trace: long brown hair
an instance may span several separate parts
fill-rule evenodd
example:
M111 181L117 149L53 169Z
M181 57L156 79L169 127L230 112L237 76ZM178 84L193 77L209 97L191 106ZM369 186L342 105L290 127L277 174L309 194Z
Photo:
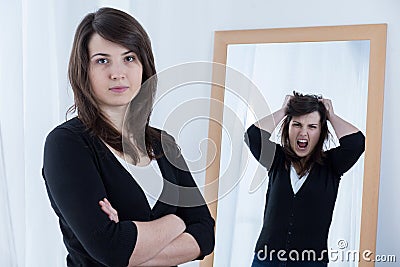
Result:
M322 96L312 95L304 95L297 92L293 92L294 96L290 99L285 111L286 116L281 127L281 141L286 158L286 167L289 168L290 164L294 163L300 166L300 176L305 175L310 169L315 162L323 165L325 156L323 146L329 135L327 120L327 111L324 105L320 100ZM314 149L304 163L302 162L300 157L291 149L289 138L289 126L291 121L294 116L302 116L313 112L316 111L318 112L320 116L321 133L318 141Z
M91 132L97 136L117 151L128 153L136 164L139 159L139 153L146 154L153 160L155 156L152 146L154 139L161 140L160 132L154 129L149 126L149 120L152 109L157 82L156 76L156 72L150 39L141 25L130 15L122 11L111 8L101 8L96 12L87 14L78 26L75 33L68 69L68 76L74 95L74 105L68 109L67 114L77 111L79 118ZM124 127L128 129L129 137L134 139L129 142L123 144L122 134L113 126L109 120L101 110L94 97L88 75L89 69L89 55L88 46L90 39L95 33L99 34L102 38L125 47L134 52L137 56L143 67L142 82L142 86L139 92L129 105Z

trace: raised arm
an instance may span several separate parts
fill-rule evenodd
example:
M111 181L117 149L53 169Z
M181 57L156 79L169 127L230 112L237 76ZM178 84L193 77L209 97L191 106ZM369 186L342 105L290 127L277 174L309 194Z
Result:
M331 100L327 99L321 99L325 106L327 110L327 118L331 124L334 129L335 133L339 140L340 146L332 149L327 152L334 170L340 175L342 175L350 169L354 165L365 150L365 137L359 129L350 123L346 121L334 113L333 106Z
M284 118L285 114L285 110L289 101L290 100L292 96L288 95L286 95L284 102L281 108L270 115L265 117L254 123L254 125L263 130L269 133L272 133L280 121Z
M281 108L268 116L267 116L256 122L251 126L247 130L245 134L244 139L254 157L265 167L269 170L273 162L276 150L277 145L269 140L272 133L281 120L285 117L285 111L287 107L289 100L294 96L287 95Z
M327 110L327 118L330 122L332 126L334 129L335 133L339 140L342 137L359 131L359 129L350 123L346 121L334 113L334 111L332 103L330 99L321 99L321 100L324 104Z

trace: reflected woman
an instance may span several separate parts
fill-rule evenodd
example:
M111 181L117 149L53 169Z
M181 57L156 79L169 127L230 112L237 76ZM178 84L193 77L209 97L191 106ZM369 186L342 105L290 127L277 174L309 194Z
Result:
M303 95L295 92L293 96L287 96L281 109L255 123L247 131L245 140L255 158L268 170L269 179L265 205L263 226L256 245L252 267L270 266L303 267L326 267L328 261L327 240L341 176L355 164L365 149L365 137L357 128L334 113L331 101L312 95ZM332 125L340 144L338 147L324 151L324 143L329 138L328 121ZM281 144L276 144L270 141L270 137L276 126L275 122L279 122L283 120L281 128Z
M173 138L163 131L149 126L149 120L156 88L155 66L149 38L140 24L127 13L111 8L101 8L96 12L88 14L79 25L76 31L69 64L69 79L74 93L75 107L78 115L52 130L47 137L44 150L43 175L51 204L59 220L64 242L68 251L67 266L173 266L196 259L200 259L212 252L214 245L214 222L202 196L195 183ZM149 181L161 186L158 195L150 194L144 184ZM135 169L134 176L129 170ZM153 173L161 173L160 177Z

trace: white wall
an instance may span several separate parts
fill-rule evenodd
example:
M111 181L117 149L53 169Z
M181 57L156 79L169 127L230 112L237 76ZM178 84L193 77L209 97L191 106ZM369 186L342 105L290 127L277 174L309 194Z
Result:
M384 109L383 134L381 166L381 181L379 195L379 208L377 242L377 254L395 254L400 262L400 248L399 244L400 236L400 209L395 208L398 202L397 193L400 189L400 180L397 176L396 163L398 164L397 153L400 149L400 138L396 137L400 125L395 114L399 114L400 110L398 103L400 92L397 87L400 83L399 71L400 67L400 1L396 0L341 0L331 1L309 0L300 1L242 0L207 0L199 1L173 0L165 1L132 1L130 11L144 26L152 39L158 71L176 64L193 61L211 61L213 50L213 32L219 30L312 26L382 23L388 23L386 78ZM375 266L395 266L395 263L390 264L379 263ZM206 137L208 131L204 130L200 132ZM205 92L205 96L209 96L209 92Z

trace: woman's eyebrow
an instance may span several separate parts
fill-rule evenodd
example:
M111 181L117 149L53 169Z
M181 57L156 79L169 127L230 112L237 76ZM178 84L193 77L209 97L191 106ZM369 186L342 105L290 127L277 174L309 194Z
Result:
M110 57L110 55L105 53L97 53L93 55L90 57L92 58L96 56L99 56ZM134 52L132 50L128 50L130 51L127 51L121 54L123 56Z
M121 54L122 55L126 55L130 53L135 53L131 50L128 51Z
M97 53L91 56L91 58L92 58L96 56L100 56L109 57L110 55L109 54L101 53Z

